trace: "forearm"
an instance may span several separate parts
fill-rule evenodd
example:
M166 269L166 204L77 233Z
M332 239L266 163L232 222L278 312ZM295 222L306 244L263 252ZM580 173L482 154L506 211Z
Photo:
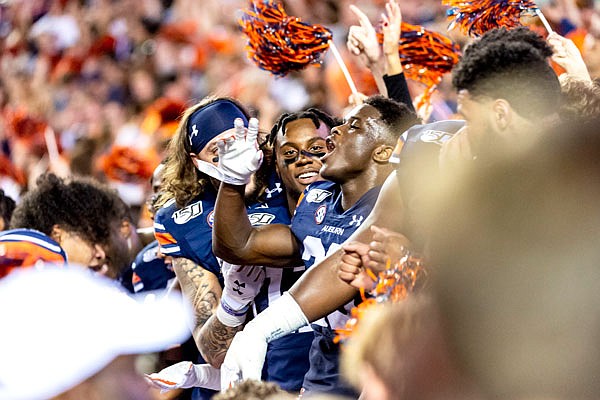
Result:
M243 329L243 324L236 327L229 327L220 322L216 315L212 315L200 331L199 334L198 347L203 358L211 365L216 368L220 368L221 364L222 364L230 344L235 334Z
M356 289L338 277L338 269L344 250L339 249L305 272L289 291L302 310L308 320L312 322L329 314L350 301L357 293ZM400 189L395 173L392 173L385 182L373 210L369 216L354 234L347 239L346 243L357 241L366 244L372 242L373 234L370 227L375 225L400 232L403 220L403 208Z
M221 294L221 288L217 277L212 273L207 271L199 265L192 261L184 258L175 258L173 261L173 267L181 288L182 293L192 305L195 316L195 324L193 330L193 336L198 347L200 347L200 332L202 328L214 313L218 305Z
M399 73L393 74L389 74L383 77L385 84L387 88L388 97L399 102L403 103L412 110L415 111L411 96L408 87L404 74L401 70Z
M378 89L381 95L387 97L388 95L388 90L384 80L385 70L385 66L381 58L380 61L369 66L369 68L373 76Z
M248 219L244 197L245 186L236 186L222 183L220 187L214 211L213 242L213 250L216 256L228 262L236 264L243 264L244 250L252 232L253 228Z

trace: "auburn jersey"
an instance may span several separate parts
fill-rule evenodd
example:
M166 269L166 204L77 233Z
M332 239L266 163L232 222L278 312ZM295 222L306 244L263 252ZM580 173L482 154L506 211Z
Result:
M212 229L214 221L214 207L217 193L210 185L203 194L195 198L186 206L182 208L177 207L174 199L170 200L156 213L154 224L155 236L160 246L161 251L164 255L189 259L216 275L222 281L219 262L212 252Z
M30 267L34 266L38 263L51 263L59 265L63 265L67 262L67 258L66 254L59 244L48 236L38 231L29 229L15 229L6 231L0 232L0 278L4 277L14 269L21 267Z
M342 195L340 186L332 182L323 181L311 184L302 195L291 224L292 231L301 245L301 254L307 269L311 267L339 248L358 228L369 215L377 199L381 186L373 188L364 194L352 207L344 211L341 205ZM304 387L307 391L336 393L351 396L356 393L339 379L339 345L332 342L335 335L334 329L342 327L349 318L348 312L356 303L351 302L341 309L330 314L325 318L312 324L315 334L310 354L310 368L304 380Z

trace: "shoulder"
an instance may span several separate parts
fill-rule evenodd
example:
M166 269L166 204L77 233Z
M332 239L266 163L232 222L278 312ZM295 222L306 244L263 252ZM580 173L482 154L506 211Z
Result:
M420 142L436 144L441 146L444 142L448 140L460 129L465 125L465 121L461 120L445 120L427 124L414 126L406 131L405 142Z
M421 157L429 155L436 158L439 153L441 146L448 141L465 125L465 121L461 120L445 120L428 124L416 125L404 132L398 140L397 145L391 158L390 162L394 164L401 164L401 161L410 158Z
M315 204L322 203L331 198L334 194L338 188L338 185L332 182L328 181L319 181L313 183L306 188L301 197L299 201L299 205L303 203L306 204Z
M67 255L60 245L50 237L43 233L36 230L26 229L15 229L6 231L0 233L0 244L2 248L3 257L7 260L11 259L20 266L25 266L32 265L38 260L55 263L64 264L67 259Z

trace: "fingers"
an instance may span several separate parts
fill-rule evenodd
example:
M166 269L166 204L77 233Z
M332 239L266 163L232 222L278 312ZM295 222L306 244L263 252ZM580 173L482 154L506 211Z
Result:
M369 245L360 242L354 241L353 241L342 246L343 250L348 253L354 252L361 256L361 257L366 256L369 250Z
M235 137L240 139L245 137L246 135L246 129L244 125L243 120L240 118L236 118L234 121L234 125Z
M370 229L373 234L373 236L372 240L375 241L383 242L387 236L390 236L393 232L385 228L377 227L379 226L372 225Z
M257 118L251 118L249 122L247 137L247 140L251 142L255 141L258 135L259 127L259 122Z
M361 26L362 27L366 29L374 29L368 17L357 7L353 5L349 5L350 9L357 17Z

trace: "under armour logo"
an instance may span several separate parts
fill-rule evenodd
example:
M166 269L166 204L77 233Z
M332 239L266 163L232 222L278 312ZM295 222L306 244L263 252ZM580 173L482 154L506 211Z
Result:
M246 286L245 282L241 282L241 284L237 279L233 282L236 287L232 289L232 290L240 295L243 295L243 292L239 289L241 288L245 288Z
M282 192L283 190L281 187L281 183L275 183L275 188L271 189L268 188L264 190L267 194L267 199L272 198L273 194Z
M192 138L198 135L199 131L198 131L195 123L192 127L192 132L189 137L190 145L193 145L192 140Z
M356 215L352 215L352 221L348 224L351 226L356 225L358 228L362 222L364 218L362 215L358 216Z

